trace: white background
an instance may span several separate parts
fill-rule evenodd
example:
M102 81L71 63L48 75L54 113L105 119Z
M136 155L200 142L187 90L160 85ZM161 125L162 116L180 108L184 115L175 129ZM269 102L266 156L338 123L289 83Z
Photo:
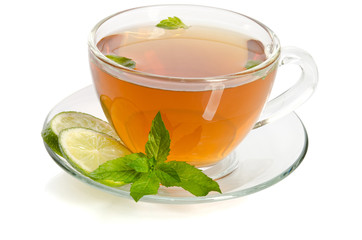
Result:
M98 20L113 13L133 7L161 3L178 3L170 1L123 0L81 1L72 0L54 1L14 1L0 2L0 102L1 106L0 157L0 192L0 239L138 239L150 237L163 239L361 239L362 205L361 109L362 19L361 8L357 1L325 1L237 0L185 0L181 3L208 5L229 9L246 14L263 22L276 32L284 46L291 45L300 47L311 53L319 67L320 81L317 90L311 99L296 111L303 121L308 131L310 143L306 158L296 171L284 180L269 188L246 197L222 202L193 205L166 205L147 203L137 203L102 192L80 182L60 169L47 154L40 135L44 119L53 106L70 94L90 84L91 80L88 63L87 46L88 33Z

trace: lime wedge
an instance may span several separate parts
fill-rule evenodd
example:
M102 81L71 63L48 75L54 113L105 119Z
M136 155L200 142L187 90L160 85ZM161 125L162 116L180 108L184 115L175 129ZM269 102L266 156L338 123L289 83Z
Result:
M107 161L122 157L131 153L127 148L118 141L109 135L85 128L69 128L60 132L58 140L61 152L71 165L80 172L87 176L93 171L97 169L100 165ZM113 186L119 186L125 184L121 182L108 181L102 183Z
M85 113L70 111L67 112L62 112L53 117L51 121L46 125L42 132L42 136L46 144L55 152L59 155L63 155L62 154L59 147L58 140L58 136L61 131L65 129L76 127L80 127L87 128L110 135L112 137L120 141L118 136L113 129L110 124L106 122L91 115Z

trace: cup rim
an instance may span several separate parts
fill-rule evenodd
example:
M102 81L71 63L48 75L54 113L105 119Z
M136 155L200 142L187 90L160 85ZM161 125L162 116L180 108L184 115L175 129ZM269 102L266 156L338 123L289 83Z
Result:
M222 82L226 80L243 77L260 72L268 68L279 59L281 48L279 39L271 29L264 24L257 20L241 13L226 9L202 5L186 4L157 4L155 5L149 5L132 8L117 12L102 19L92 28L88 38L88 46L92 53L102 62L129 74L135 74L144 77L150 77L159 80L177 82L198 83L215 82ZM168 7L166 6L177 7L177 6L184 7L199 7L219 10L239 15L254 22L266 31L269 36L272 43L275 47L269 57L264 61L256 66L255 67L238 72L210 77L181 77L161 75L145 72L125 67L116 63L108 58L97 48L95 38L97 31L105 22L114 17L124 13L140 9L156 7Z

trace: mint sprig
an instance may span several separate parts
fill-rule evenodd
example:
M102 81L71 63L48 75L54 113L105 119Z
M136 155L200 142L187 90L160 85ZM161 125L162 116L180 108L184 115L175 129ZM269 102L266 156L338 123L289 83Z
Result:
M145 147L146 154L142 153L134 153L104 163L91 173L90 177L98 181L107 182L106 180L121 182L125 184L131 184L130 193L131 197L137 202L144 196L157 194L160 185L167 187L181 187L196 196L206 196L209 192L214 191L221 193L218 183L210 178L197 168L185 162L175 161L166 162L168 156L170 151L170 138L169 133L162 120L160 112L158 112L153 120L148 140Z
M166 19L160 21L156 26L157 27L166 29L170 30L174 30L177 29L182 28L186 29L190 27L188 26L181 21L181 19L175 16L173 17L169 17Z

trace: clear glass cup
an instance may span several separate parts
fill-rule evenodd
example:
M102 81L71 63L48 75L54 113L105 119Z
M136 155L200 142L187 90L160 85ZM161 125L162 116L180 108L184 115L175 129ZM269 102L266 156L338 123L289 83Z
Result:
M219 172L218 178L224 176L237 167L237 161L233 157L233 151L253 128L260 127L291 112L311 96L317 84L318 78L317 68L311 56L303 50L293 47L281 48L278 37L267 26L247 16L227 10L211 7L192 5L156 5L136 8L120 12L101 20L92 30L89 39L89 59L94 82L104 113L130 151L136 152L143 151L153 117L160 111L171 136L171 152L168 160L186 161L198 167L213 168L213 172ZM105 56L97 46L98 42L109 35L143 26L156 25L160 20L174 16L180 17L186 24L193 26L210 26L246 35L263 50L265 58L261 63L254 67L223 75L200 77L186 77L170 76L146 72L121 66ZM302 74L296 83L276 98L268 100L278 68L288 64L295 64L301 68ZM148 35L148 40L155 37L156 30Z

